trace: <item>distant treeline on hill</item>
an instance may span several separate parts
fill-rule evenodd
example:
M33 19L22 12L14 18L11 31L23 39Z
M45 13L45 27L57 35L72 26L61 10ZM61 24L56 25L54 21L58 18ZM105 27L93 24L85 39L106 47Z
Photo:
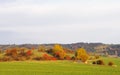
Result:
M110 55L114 55L117 54L115 55L120 56L120 44L110 44L96 43L74 43L70 44L59 44L66 48L70 49L71 50L76 50L78 48L82 47L86 49L88 53L89 52L102 54L106 54L105 53ZM6 50L7 48L20 47L33 48L37 48L41 45L43 45L47 47L49 47L49 48L54 46L54 44L23 44L19 45L14 44L10 45L0 45L0 49L2 50Z

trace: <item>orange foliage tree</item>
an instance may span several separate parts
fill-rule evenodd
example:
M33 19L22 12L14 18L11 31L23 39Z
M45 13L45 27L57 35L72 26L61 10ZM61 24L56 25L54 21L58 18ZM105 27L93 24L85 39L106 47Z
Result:
M17 49L15 48L11 48L13 49L6 50L6 51L5 55L8 56L16 57L17 55Z

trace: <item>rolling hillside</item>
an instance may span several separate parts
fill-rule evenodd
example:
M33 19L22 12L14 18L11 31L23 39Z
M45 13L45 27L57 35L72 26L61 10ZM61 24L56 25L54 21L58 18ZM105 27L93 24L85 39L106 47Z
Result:
M110 55L113 55L117 54L115 55L120 56L120 44L110 44L96 43L84 43L80 42L82 43L78 43L66 44L61 44L62 46L69 49L74 51L75 50L80 47L82 47L86 49L88 53L89 52L102 54L106 54L106 53ZM45 48L49 48L53 47L54 44L25 44L17 45L13 44L11 45L0 45L0 50L4 50L8 48L19 47L33 48L37 48L41 45L43 45L47 47Z

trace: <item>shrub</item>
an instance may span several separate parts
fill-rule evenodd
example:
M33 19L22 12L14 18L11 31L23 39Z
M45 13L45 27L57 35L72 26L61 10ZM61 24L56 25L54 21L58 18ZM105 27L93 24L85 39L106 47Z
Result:
M22 48L19 50L19 54L17 55L22 56L26 56L25 50L26 49Z
M13 49L7 50L6 51L5 55L8 56L16 57L17 55L17 51L14 47Z
M95 60L94 62L93 60L92 64L96 64Z
M16 61L20 61L20 59L21 58L17 57L13 59Z
M57 60L57 58L53 57L51 57L51 60Z
M21 52L17 55L20 56L26 56L26 53Z
M45 51L49 54L52 54L53 49L52 51L52 49L49 49Z
M42 59L45 60L56 60L58 59L54 57L47 54L43 54Z
M42 60L42 58L40 57L34 57L33 60Z
M1 55L2 51L0 48L0 53Z
M2 58L1 61L10 61L10 58L6 56Z
M59 55L61 54L59 52L55 52L54 55L54 57L59 58L61 57Z
M30 50L29 49L26 53L26 56L28 56L32 55L32 51Z
M72 58L71 56L71 60L75 60L75 59L74 55Z
M26 58L22 56L22 57L19 58L20 61L25 61L26 59Z
M51 60L51 57L47 54L43 54L42 58L45 60Z
M109 66L113 66L115 64L113 62L109 62L108 64Z
M103 61L104 60L98 60L95 62L99 65L105 65Z
M71 60L71 57L68 55L66 55L65 59L67 60Z
M30 60L31 58L32 57L28 56L27 55L26 60Z
M0 58L0 63L2 60L2 58Z

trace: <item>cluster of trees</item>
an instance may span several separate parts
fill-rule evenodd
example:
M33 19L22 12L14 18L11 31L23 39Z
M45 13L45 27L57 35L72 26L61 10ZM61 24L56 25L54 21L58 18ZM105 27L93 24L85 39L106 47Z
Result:
M102 55L106 55L106 51L108 54L109 55L114 55L116 50L118 53L117 55L120 56L120 45L118 44L119 45L115 44L110 44L96 43L89 43L79 42L79 43L65 44L61 44L63 47L68 48L72 50L75 50L81 47L85 48L87 51L88 52L94 52ZM29 49L34 48L36 49L36 47L37 49L40 44L25 44L19 45L13 44L11 45L0 45L0 49L5 50L9 47L17 47L15 46L20 47L24 47ZM45 46L45 47L49 46L53 47L55 45L53 44L41 44Z
M2 61L13 61L13 60L17 61L22 60L20 61L31 59L29 58L33 55L32 50L31 50L24 48L10 48L4 51L6 52L2 53L5 55L1 58L0 59Z
M74 52L71 50L64 48L60 45L59 44L55 44L52 48L46 48L45 46L41 46L37 48L39 49L30 48L32 49L25 48L21 48L17 47L13 48L9 48L2 53L3 57L1 58L0 56L0 61L11 61L9 60L13 61L12 60L16 61L31 60L81 60L82 62L86 62L88 60L89 56L84 48L80 48L78 49ZM35 52L33 51L37 51L39 53L44 53L40 56L36 56ZM1 50L0 53L2 52Z
M52 48L50 47L51 48L47 48L44 46L39 46L37 49L33 48L30 49L23 47L20 48L20 47L9 48L3 51L4 50L0 50L0 61L19 61L34 60L38 60L36 61L43 60L67 60L80 61L86 63L87 63L87 60L89 60L93 61L92 64L101 65L105 65L104 61L99 59L101 57L98 55L94 55L94 57L90 57L90 56L86 51L84 48L79 48L73 51L63 47L61 45L57 44L55 44ZM110 66L112 66L115 64L112 62L108 62L109 67ZM38 54L42 54L40 56L36 55Z

